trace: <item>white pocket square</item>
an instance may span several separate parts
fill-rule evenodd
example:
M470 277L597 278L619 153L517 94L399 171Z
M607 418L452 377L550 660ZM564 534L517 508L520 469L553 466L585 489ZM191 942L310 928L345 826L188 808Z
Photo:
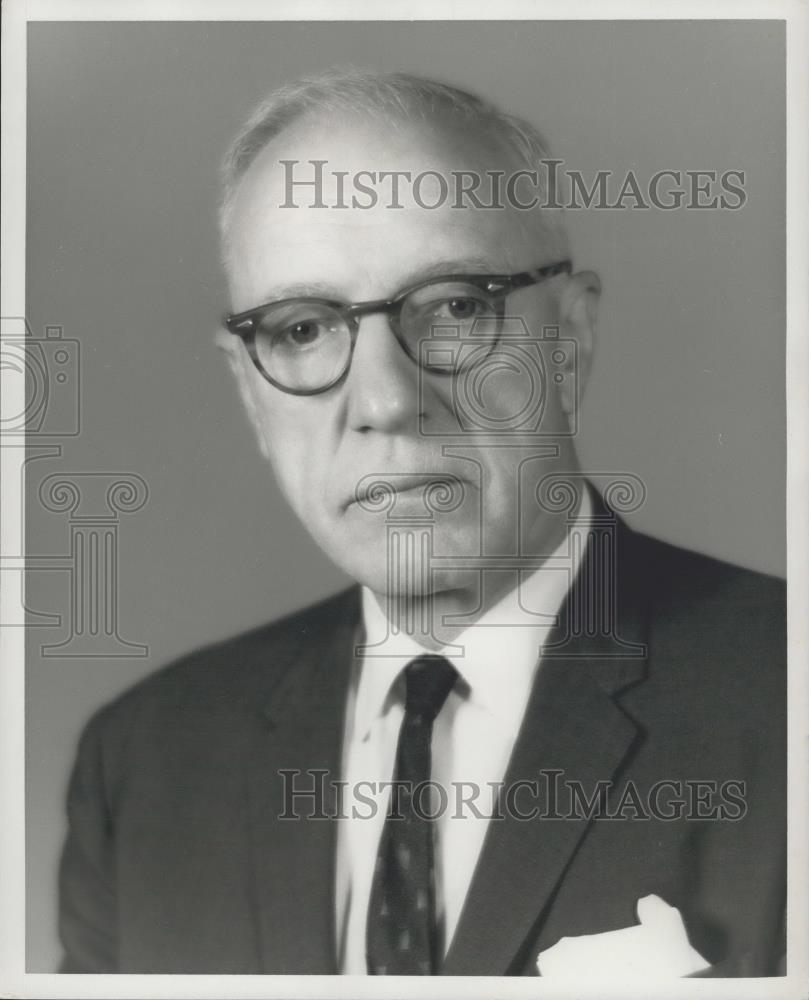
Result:
M656 895L649 895L639 900L636 907L639 925L597 934L563 938L551 948L539 954L536 966L542 977L591 978L615 977L647 979L681 977L705 970L710 966L690 944L678 909L669 905Z

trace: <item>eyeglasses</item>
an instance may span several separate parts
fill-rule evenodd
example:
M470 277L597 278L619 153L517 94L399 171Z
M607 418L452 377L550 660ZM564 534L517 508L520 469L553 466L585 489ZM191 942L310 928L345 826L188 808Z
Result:
M572 272L572 261L567 260L511 275L450 274L407 287L392 299L349 303L317 298L291 298L265 304L224 318L228 331L242 338L254 364L265 379L281 391L295 395L315 395L331 389L347 376L362 316L378 313L386 314L392 332L407 355L424 369L442 374L454 374L487 356L496 346L503 325L505 298L516 289L538 284L560 274ZM442 350L431 354L423 348L440 331Z

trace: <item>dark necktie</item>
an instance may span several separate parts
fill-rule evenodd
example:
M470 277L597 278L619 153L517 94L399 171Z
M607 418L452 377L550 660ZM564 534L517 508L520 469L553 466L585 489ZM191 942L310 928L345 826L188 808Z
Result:
M434 858L432 807L425 783L431 779L431 741L433 725L458 675L454 667L442 656L428 655L411 661L404 670L406 687L405 712L399 737L394 775L395 786L391 791L391 806L384 825L377 856L369 904L366 934L367 972L374 975L422 975L435 973L439 962L435 907Z

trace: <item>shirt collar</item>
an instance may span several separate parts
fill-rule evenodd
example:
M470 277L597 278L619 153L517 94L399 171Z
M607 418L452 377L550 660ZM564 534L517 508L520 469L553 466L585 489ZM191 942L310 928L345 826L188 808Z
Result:
M428 651L407 634L390 637L388 620L373 593L367 587L362 587L362 609L367 647L360 668L354 715L355 734L360 740L367 737L375 720L384 715L390 706L393 686L404 666L413 659L431 652L444 656L454 665L462 679L467 701L505 722L513 720L516 711L524 706L538 665L542 649L580 565L586 545L570 546L572 532L583 532L585 537L593 509L589 491L585 489L579 510L571 529L543 567L521 576L520 585L511 591L454 640L453 647L462 647L461 653L446 650ZM568 554L572 551L576 561L571 571ZM373 652L374 648L385 649L384 655Z

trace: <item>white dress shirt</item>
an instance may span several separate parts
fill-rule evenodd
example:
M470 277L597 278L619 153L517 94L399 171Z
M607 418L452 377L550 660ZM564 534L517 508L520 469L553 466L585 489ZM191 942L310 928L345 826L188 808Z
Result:
M436 798L435 849L436 905L445 955L452 940L497 797L497 784L503 780L539 664L542 648L579 566L592 506L586 490L574 526L552 556L563 557L572 550L576 564L553 567L555 560L522 578L519 585L453 641L463 652L437 651L452 663L460 676L433 725L431 779L446 789L447 801ZM336 918L339 969L345 974L366 974L366 920L377 851L389 803L389 792L378 785L392 779L400 727L404 713L402 668L426 650L410 636L397 635L394 646L387 640L384 657L366 652L355 668L347 709L343 749L343 779L346 783L337 837ZM375 646L388 638L389 624L374 595L364 587L362 604L366 646ZM573 532L582 534L581 544L569 549ZM473 787L483 791L470 805Z

